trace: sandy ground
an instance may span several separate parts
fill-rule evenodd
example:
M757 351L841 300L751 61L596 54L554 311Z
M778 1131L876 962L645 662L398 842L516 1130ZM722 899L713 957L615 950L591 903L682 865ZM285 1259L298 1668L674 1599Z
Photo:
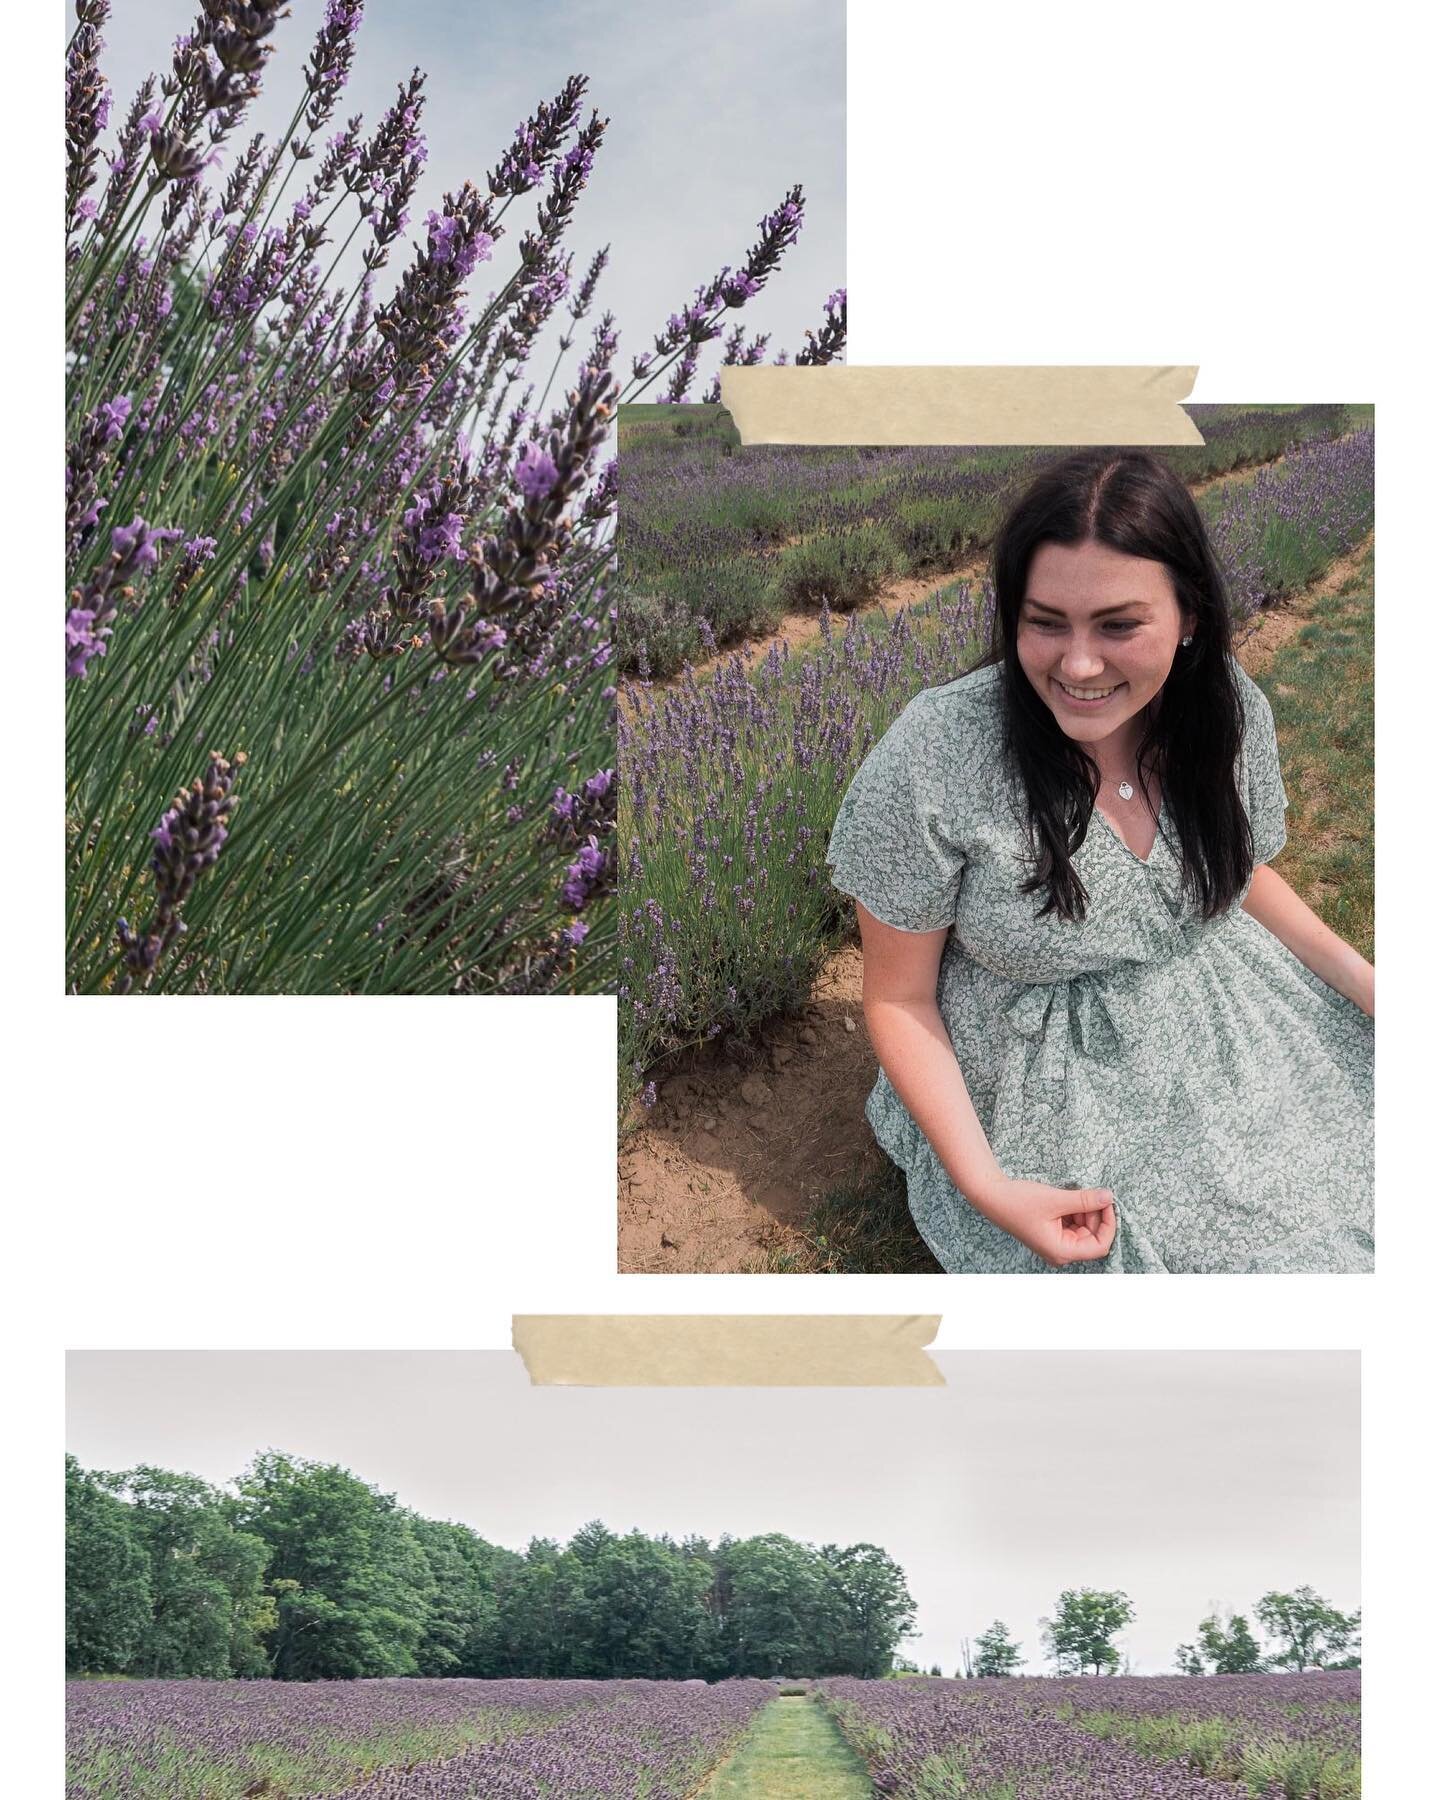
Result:
M820 971L802 1015L773 1021L748 1044L718 1042L688 1056L659 1081L657 1105L622 1140L619 1161L618 1268L623 1272L742 1272L763 1269L766 1253L784 1249L817 1201L842 1183L865 1181L885 1164L862 1110L878 1069L861 1010L861 955L857 944L834 952ZM1364 561L1369 541L1338 561L1303 594L1260 615L1238 643L1237 657L1251 674L1262 673L1279 647L1302 626L1315 599L1338 590Z

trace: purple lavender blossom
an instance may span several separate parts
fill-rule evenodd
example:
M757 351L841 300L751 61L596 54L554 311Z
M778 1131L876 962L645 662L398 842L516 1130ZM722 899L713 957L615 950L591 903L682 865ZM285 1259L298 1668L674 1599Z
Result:
M306 74L306 85L312 101L306 111L306 122L311 132L320 131L332 115L348 77L353 59L356 34L362 19L364 0L327 0L325 16L313 47Z
M115 400L102 403L97 410L97 415L104 423L104 443L109 444L121 436L132 410L132 403L127 396L119 396Z
M584 76L571 76L552 103L540 103L533 116L518 126L513 141L488 179L491 195L521 195L537 186L578 119L587 82Z
M156 567L162 547L182 535L177 529L154 529L137 515L129 527L118 527L111 533L112 552L82 592L73 593L66 617L66 678L84 678L89 662L106 651L105 639L110 635L120 599L136 577Z
M529 500L539 500L549 496L559 475L554 460L537 443L529 443L515 466L514 473L516 484Z
M111 628L103 624L97 629L98 610L72 607L66 615L66 678L79 678L85 675L88 663L93 657L106 654L106 639Z

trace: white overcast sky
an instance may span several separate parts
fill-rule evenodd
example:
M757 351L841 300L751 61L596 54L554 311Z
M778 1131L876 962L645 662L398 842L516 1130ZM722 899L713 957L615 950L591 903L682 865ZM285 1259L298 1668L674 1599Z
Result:
M529 0L523 5L494 6L450 0L368 0L350 81L335 123L358 111L372 127L414 65L426 70L428 171L411 211L411 235L432 206L467 177L481 183L519 124L573 72L590 76L589 102L612 121L589 188L577 208L569 237L577 277L602 243L612 244L610 268L596 300L619 321L623 366L721 264L738 265L754 239L756 223L799 181L807 195L806 225L776 276L740 317L774 333L769 352L800 347L804 327L819 324L826 295L845 282L845 0ZM112 136L145 72L166 73L173 40L194 22L194 0L113 0L102 66L114 89ZM325 0L291 0L291 16L278 25L260 102L247 114L240 136L284 128L300 96L303 70ZM532 220L536 194L518 204L506 222L513 238ZM405 263L394 253L384 279L392 280ZM503 240L493 268L509 276Z
M425 1516L463 1520L493 1541L521 1549L532 1534L566 1539L586 1520L670 1535L781 1532L809 1542L879 1542L906 1568L920 1628L907 1653L954 1672L962 1643L1000 1616L1024 1645L1032 1672L1044 1672L1037 1622L1065 1586L1123 1588L1136 1605L1137 1621L1121 1640L1137 1672L1164 1673L1211 1603L1248 1610L1263 1591L1308 1583L1347 1610L1359 1604L1359 1360L1350 1352L937 1352L944 1390L595 1390L534 1388L511 1352L84 1352L70 1355L67 1446L87 1468L123 1469L145 1461L226 1483L265 1447L343 1465Z

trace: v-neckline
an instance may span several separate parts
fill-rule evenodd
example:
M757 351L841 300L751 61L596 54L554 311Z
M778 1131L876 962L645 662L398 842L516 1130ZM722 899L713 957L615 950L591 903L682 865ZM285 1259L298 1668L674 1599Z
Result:
M1155 818L1155 831L1149 851L1142 857L1127 843L1119 829L1100 805L1097 798L1091 810L1100 817L1120 847L1141 867L1150 868L1161 836L1161 823L1165 815L1165 803L1162 796Z

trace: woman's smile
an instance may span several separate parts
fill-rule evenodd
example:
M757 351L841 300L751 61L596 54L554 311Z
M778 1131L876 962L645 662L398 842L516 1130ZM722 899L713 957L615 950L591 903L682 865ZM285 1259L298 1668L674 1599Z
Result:
M1123 681L1102 686L1076 686L1051 676L1052 689L1058 690L1061 703L1087 711L1097 710L1128 685Z

